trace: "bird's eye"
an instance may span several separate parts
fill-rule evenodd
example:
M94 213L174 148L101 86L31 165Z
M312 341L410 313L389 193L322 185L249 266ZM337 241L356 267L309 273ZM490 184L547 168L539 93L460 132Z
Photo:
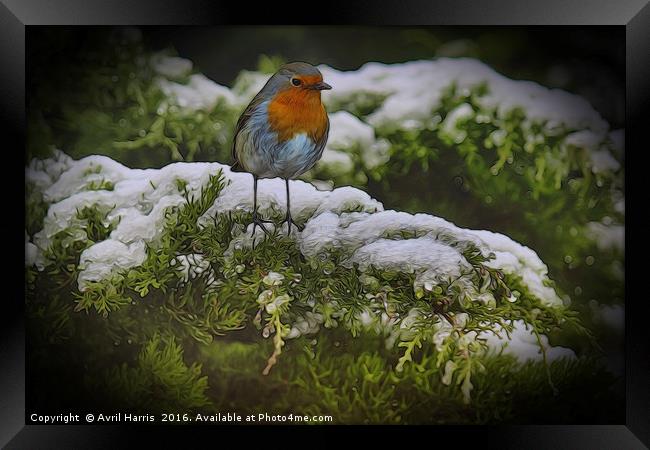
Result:
M294 86L300 86L302 83L301 79L293 78L292 77L291 82Z

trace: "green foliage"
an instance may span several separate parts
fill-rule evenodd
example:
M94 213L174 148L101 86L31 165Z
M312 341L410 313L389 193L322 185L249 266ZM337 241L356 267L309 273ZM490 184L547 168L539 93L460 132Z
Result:
M73 55L77 59L65 66L65 71L56 72L65 79L52 79L48 77L30 99L32 106L29 113L27 159L37 156L45 156L43 152L52 146L65 149L66 153L76 158L92 154L110 155L133 167L160 167L170 161L221 160L229 155L229 145L236 112L221 102L208 111L187 112L181 109L163 93L157 80L163 77L157 74L149 61L150 55L143 54L142 42L129 38L126 33L108 30L97 38L87 51ZM182 83L188 80L174 80Z
M79 293L73 292L73 296L78 300L75 309L76 311L87 310L93 308L105 317L112 311L131 303L131 298L124 292L124 288L122 282L123 278L120 274L109 279L98 282L88 282L83 292Z
M387 207L414 212L427 211L466 227L491 229L503 233L536 250L547 264L560 289L581 309L592 298L606 304L621 303L623 292L619 250L600 250L584 228L588 222L604 220L623 224L624 216L613 205L621 200L622 174L592 174L585 149L562 145L563 137L576 130L560 128L548 131L545 123L529 122L524 111L515 109L502 116L480 105L480 101L489 91L489 85L479 85L469 90L461 90L451 82L426 128L406 130L389 126L375 129L377 136L390 141L390 162L377 167L366 168L359 148L342 149L352 157L354 170L343 173L319 165L310 176L334 181L335 185L350 184L366 188ZM106 154L131 166L158 166L174 160L217 160L229 163L231 135L238 112L221 101L207 110L187 111L169 102L154 80L156 75L140 42L117 35L108 35L94 51L83 52L84 58L73 65L74 90L42 86L32 100L35 105L51 105L47 113L52 119L44 120L43 111L31 107L28 134L35 145L30 145L30 155L53 144L75 157L95 153ZM342 109L364 118L383 103L384 96L360 92L329 106L331 112ZM473 112L448 130L442 123L459 105L468 105ZM258 69L264 73L274 71L283 61L282 57L261 55ZM36 230L40 215L29 211L28 233ZM241 90L246 81L241 76L235 85ZM87 188L111 188L97 182ZM36 208L39 202L29 201Z
M346 265L343 250L305 259L295 241L277 232L253 246L233 244L245 231L252 215L242 211L217 215L202 226L199 221L223 190L225 181L218 173L198 192L191 192L183 179L175 182L186 203L166 210L163 234L147 246L144 263L78 289L79 256L84 249L107 238L118 223L106 220L110 212L91 205L79 210L66 229L51 237L43 272L26 267L26 298L35 367L47 367L51 355L65 353L67 363L86 372L80 392L106 392L102 403L143 412L163 411L230 410L251 414L263 411L332 415L337 423L470 423L607 421L613 380L594 359L594 335L574 309L543 305L516 276L506 276L471 246L459 249L472 268L467 275L474 291L463 289L454 278L433 286L414 286L415 274ZM614 207L621 179L607 174L595 176L587 165L584 150L559 145L570 129L548 136L540 124L528 124L522 111L515 110L503 117L478 105L488 86L461 93L452 85L446 92L429 128L419 130L377 129L377 135L390 141L390 163L371 169L365 167L358 148L349 149L356 169L351 173L340 174L317 168L313 175L365 187L388 208L431 212L462 225L502 232L537 250L550 267L559 291L572 294L576 285L582 286L582 297L614 302L622 297L622 282L612 277L610 267L621 255L599 251L583 231L585 224L608 216L621 224L624 218ZM53 105L49 111L30 110L28 155L34 156L53 143L75 157L96 153L106 154L132 166L158 166L174 160L229 160L231 135L237 112L220 101L211 110L189 112L169 103L154 80L156 76L138 44L128 40L106 41L109 48L91 54L75 68L75 89L41 91L36 102ZM525 321L537 337L548 334L554 344L570 342L582 350L580 359L520 364L506 355L486 355L482 332L510 333L516 320ZM26 186L26 230L30 236L42 229L48 205L37 188ZM385 98L360 94L330 109L344 109L362 118L377 109ZM475 113L457 123L451 133L440 124L461 104L468 104ZM259 58L260 72L273 71L283 60L276 56ZM113 190L113 184L101 178L82 187L86 190Z
M191 191L181 179L176 184L186 203L166 210L164 232L148 249L144 263L105 280L86 283L82 292L75 290L78 254L95 240L107 237L111 229L96 206L80 209L72 225L85 232L82 238L63 248L66 232L54 237L45 273L38 272L27 300L32 321L52 320L43 338L80 352L74 357L87 368L86 389L107 392L110 404L144 411L161 411L172 406L184 411L228 407L245 413L259 408L310 414L334 414L341 423L432 423L441 422L480 423L505 420L534 411L518 410L505 401L494 411L494 400L481 388L494 357L485 355L485 343L477 335L500 327L508 334L514 320L523 320L540 334L569 328L590 337L573 312L563 307L549 307L529 293L520 280L485 265L493 256L485 257L471 244L462 250L477 297L460 288L456 279L449 279L434 287L413 288L414 274L370 268L366 271L344 265L345 253L337 250L314 258L305 258L293 240L278 232L252 246L232 244L250 221L250 213L219 214L199 227L198 222L224 188L224 176L217 174L198 192ZM548 389L558 389L573 372L558 370L558 363L542 363ZM519 383L512 389L527 389L533 371L516 375L520 368L505 357L498 357ZM52 303L39 287L52 284L59 289ZM439 407L437 416L411 406L423 404ZM112 340L131 344L125 349L111 345ZM182 361L182 350L192 358L189 366ZM298 329L304 336L289 338ZM487 408L476 398L487 398ZM452 237L440 237L453 244ZM67 272L59 270L65 261ZM93 357L84 356L92 348Z
M201 349L201 359L205 361L204 368L209 374L211 396L216 399L214 411L235 411L241 414L252 414L262 410L270 410L279 414L300 413L311 415L333 415L333 423L356 424L458 424L602 422L606 415L605 404L613 405L613 397L608 388L614 380L593 360L570 361L561 359L550 364L549 370L556 383L556 391L549 385L543 363L518 364L512 357L502 356L481 359L474 362L485 366L472 380L474 387L471 404L465 403L461 385L446 383L437 365L435 352L430 345L425 346L425 351L401 372L395 369L378 339L368 338L350 340L334 331L318 335L317 341L306 338L289 348L284 356L289 361L279 365L267 376L262 375L254 362L263 357L265 349L257 344L219 340ZM602 387L594 398L585 394L596 386Z
M201 375L201 365L194 363L188 366L183 359L183 350L173 337L162 337L155 335L143 347L137 359L137 364L133 367L123 364L110 370L96 388L119 410L124 403L137 412L150 414L182 411L187 414L209 405L211 401L206 397L207 377ZM97 380L90 380L91 385Z
M48 204L44 201L42 193L40 190L36 189L32 183L27 183L25 187L25 231L31 236L42 229L43 225L43 220L47 213Z
M620 272L621 251L614 249L600 249L586 230L589 222L624 224L624 213L617 209L616 203L622 201L623 173L604 172L593 174L587 149L562 143L565 137L576 130L561 127L549 131L547 123L531 121L521 109L514 109L504 114L481 106L480 99L488 93L489 85L479 85L469 90L460 90L452 83L445 92L428 125L420 129L404 129L388 126L375 129L377 136L390 141L390 162L373 168L366 168L357 148L347 148L356 167L348 173L335 174L326 167L314 169L313 177L333 179L335 184L348 183L367 188L372 196L382 200L385 207L415 212L428 211L468 228L484 228L503 233L536 250L549 267L550 274L562 292L581 309L591 298L605 304L618 304L623 300L623 282ZM469 106L472 112L449 127L444 120L461 105ZM356 112L362 119L373 109L358 112L358 101L353 96L334 108ZM612 142L607 141L602 145L616 155Z
M381 106L386 97L385 95L365 92L359 92L358 94L354 94L346 99L345 103L335 103L329 107L329 112L335 112L341 110L347 111L356 116L361 117L369 115Z
M268 74L272 74L276 72L281 66L287 62L282 56L276 55L264 55L264 54L259 57L258 61L257 70L262 73Z
M173 105L166 109L158 109L155 118L151 115L152 122L147 122L136 137L130 136L126 140L114 141L114 148L118 151L135 151L144 152L159 151L166 148L172 161L187 161L221 159L227 154L226 147L230 134L225 131L232 127L231 121L234 113L230 112L228 106L220 102L210 111L186 112Z

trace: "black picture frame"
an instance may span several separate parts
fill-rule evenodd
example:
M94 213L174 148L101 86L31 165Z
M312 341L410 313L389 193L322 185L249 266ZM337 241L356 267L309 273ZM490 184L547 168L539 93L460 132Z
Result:
M643 293L642 267L629 261L643 256L643 234L648 221L643 216L644 186L643 171L647 140L643 137L644 117L650 103L650 6L646 0L578 0L570 2L559 0L460 0L432 1L422 0L342 2L338 0L312 4L310 8L292 8L290 2L253 4L202 0L130 0L2 0L0 7L0 52L3 67L0 71L0 119L4 136L11 139L4 158L10 158L12 166L1 179L7 199L15 201L8 210L20 215L22 200L14 193L21 177L9 177L13 172L23 174L23 159L17 151L25 146L25 27L47 25L209 25L266 23L270 22L311 24L432 25L608 25L626 28L626 209L628 217L626 231L626 307L626 420L624 424L564 426L440 427L418 428L419 437L439 442L440 436L462 446L486 445L501 448L590 448L627 449L646 448L650 443L650 340L646 334L646 298L635 298L635 292ZM130 446L134 433L152 442L163 435L159 426L128 427L124 426L59 425L51 426L25 425L25 394L24 292L21 283L24 226L21 221L5 217L0 226L17 256L3 258L6 288L2 318L0 354L0 445L4 448L118 448ZM397 443L410 442L412 429L408 427L368 427L361 431ZM351 427L304 427L291 432L302 434L315 430L333 444L341 440ZM216 428L209 427L193 428L188 436L188 427L175 427L175 431L194 442L199 433L220 436L229 426ZM271 441L275 433L287 427L264 428L262 440Z

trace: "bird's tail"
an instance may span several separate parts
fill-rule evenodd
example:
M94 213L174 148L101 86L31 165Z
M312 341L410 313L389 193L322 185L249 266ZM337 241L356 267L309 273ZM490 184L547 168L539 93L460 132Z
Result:
M240 161L235 160L231 167L231 171L236 172L242 172L246 171L244 169L239 162Z

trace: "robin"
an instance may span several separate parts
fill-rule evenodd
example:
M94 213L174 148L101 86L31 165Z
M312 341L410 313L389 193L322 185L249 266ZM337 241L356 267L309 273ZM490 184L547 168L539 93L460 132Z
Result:
M288 235L293 224L301 231L305 228L292 220L290 206L289 180L298 177L313 167L322 155L329 134L329 119L321 99L321 90L331 90L331 86L324 82L322 75L316 67L304 62L294 62L283 65L267 82L242 113L236 125L232 152L235 162L231 169L235 171L245 171L252 174L254 183L253 222L253 235L258 225L267 235L268 231L263 224L272 222L261 219L257 212L257 184L259 178L284 178L286 185L287 207L285 220L288 224Z

